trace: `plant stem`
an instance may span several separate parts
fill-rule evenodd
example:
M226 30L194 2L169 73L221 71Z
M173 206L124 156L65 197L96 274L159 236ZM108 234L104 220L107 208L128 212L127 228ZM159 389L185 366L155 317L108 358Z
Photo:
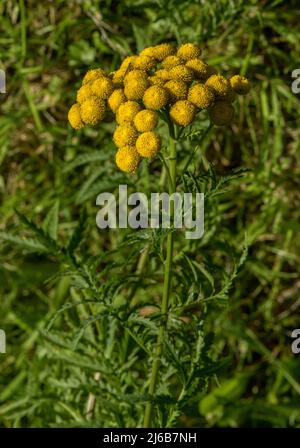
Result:
M164 281L162 302L161 309L161 319L157 337L156 348L152 368L149 389L149 394L152 399L156 388L163 346L164 335L167 323L167 316L169 305L169 301L171 278L172 259L173 251L173 230L170 230L167 237L167 249L164 274ZM170 178L169 179L169 194L172 195L176 189L176 143L173 137L174 133L170 131L170 142L169 165ZM151 424L153 408L153 404L150 400L146 405L145 410L143 427L148 428ZM170 222L172 227L174 217L174 204L173 200L170 204Z

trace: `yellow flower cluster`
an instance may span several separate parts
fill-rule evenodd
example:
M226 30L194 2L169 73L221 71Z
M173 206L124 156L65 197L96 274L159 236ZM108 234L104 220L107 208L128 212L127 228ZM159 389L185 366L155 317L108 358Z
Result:
M125 172L135 172L142 157L153 158L161 148L161 138L155 131L158 121L158 111L162 110L169 115L170 121L179 126L188 126L193 122L197 113L206 109L213 124L221 126L228 125L232 122L234 111L232 104L237 95L246 95L250 89L249 81L245 77L238 75L233 76L229 79L217 73L215 69L201 59L201 49L198 45L191 43L183 44L177 48L171 44L166 43L146 48L137 55L126 57L115 72L108 74L100 68L88 71L84 77L82 84L77 93L76 103L69 110L68 118L72 128L81 129L85 124L95 125L104 119L105 112L108 108L114 113L117 125L113 138L118 150L116 154L116 165Z

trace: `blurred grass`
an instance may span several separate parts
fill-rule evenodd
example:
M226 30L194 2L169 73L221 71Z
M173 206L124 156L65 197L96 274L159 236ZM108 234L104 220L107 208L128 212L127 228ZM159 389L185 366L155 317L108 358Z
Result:
M66 114L85 71L93 65L113 70L123 56L159 42L199 42L204 48L204 58L229 74L241 72L251 79L253 88L250 99L240 99L236 121L231 129L214 131L196 157L194 168L199 177L213 163L218 177L229 175L233 169L244 168L249 170L232 182L222 195L211 198L206 213L206 231L203 240L185 243L184 252L202 267L201 286L177 247L175 280L187 290L192 281L196 291L214 293L209 281L213 277L217 291L225 276L233 272L246 242L249 247L247 259L237 270L226 307L212 306L202 310L196 319L204 322L205 333L214 332L212 355L215 359L229 358L229 365L211 380L205 393L196 392L194 400L186 407L179 424L189 426L299 426L299 358L291 352L290 332L299 326L299 190L299 97L291 92L291 73L299 61L299 34L300 12L296 1L160 1L73 1L42 2L5 0L0 7L0 67L7 73L7 94L0 96L0 178L1 214L0 231L14 233L16 241L1 240L0 289L1 298L0 325L7 333L7 355L0 355L0 426L41 426L88 425L83 417L85 400L90 391L94 391L108 408L98 384L79 366L83 363L89 373L88 354L95 355L92 349L79 344L76 354L52 353L53 348L41 335L51 315L64 303L82 301L82 293L75 288L70 277L64 275L56 281L46 281L63 270L66 261L55 256L28 252L20 244L29 233L21 227L15 209L41 225L51 209L59 204L59 241L66 243L76 226L83 209L87 210L85 237L80 246L80 257L83 262L97 256L97 274L109 283L109 261L114 260L115 278L133 275L137 254L129 245L119 249L117 257L105 252L117 246L127 234L99 233L94 222L96 214L95 197L102 191L112 191L121 183L130 183L139 191L148 191L158 183L160 164L155 160L149 170L143 166L135 181L116 171L113 160L114 150L111 138L113 127L109 119L101 127L74 133L67 125ZM161 267L156 271L159 256L157 250L158 238L151 249L154 259L143 279L139 297L142 304L154 303L159 299L161 288ZM76 311L66 313L57 320L55 331L65 335L66 348L72 347L71 336L90 313L85 303ZM123 410L115 414L114 426L134 425L135 413L125 422ZM106 350L112 351L113 325L105 323L104 328L109 334ZM199 180L208 197L212 180L204 177ZM197 142L192 140L182 148L182 159ZM103 425L103 417L98 410L93 424ZM101 353L90 369L101 369ZM133 388L134 376L125 381ZM139 251L145 244L140 240Z

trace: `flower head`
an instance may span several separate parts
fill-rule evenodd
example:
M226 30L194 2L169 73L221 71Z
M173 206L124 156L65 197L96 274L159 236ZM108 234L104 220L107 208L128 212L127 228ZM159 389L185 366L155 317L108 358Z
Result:
M103 69L99 68L97 69L93 69L88 71L85 75L82 82L83 85L96 79L100 77L106 77L107 75L105 71Z
M68 113L68 118L69 122L74 129L78 130L84 127L84 124L81 118L80 111L80 105L77 103L72 105Z
M214 92L210 87L199 83L194 85L189 89L188 96L188 100L200 109L206 109L213 104L215 97Z
M219 126L223 126L228 125L232 122L234 114L234 109L232 105L227 102L223 101L218 101L210 108L209 113L209 115L212 123Z
M165 80L155 75L151 76L147 79L149 80L151 85L155 85L164 86L165 82Z
M115 131L113 137L115 143L117 147L130 146L134 145L137 139L138 135L138 134L135 128L130 124L123 124L125 125L118 126Z
M187 98L188 91L188 87L187 84L180 80L171 80L164 84L165 90L166 88L168 92L170 97L171 102L174 102L179 100L183 100Z
M205 84L213 89L216 97L221 100L225 100L230 98L232 94L232 88L229 81L224 77L223 76L214 74L208 78Z
M170 75L169 70L165 69L158 69L157 71L156 69L155 76L160 78L164 80L165 80L165 81L170 79Z
M77 102L81 104L87 99L93 95L91 88L91 83L87 83L83 85L82 85L77 92L77 96L76 98Z
M231 77L229 81L235 93L236 93L240 95L244 95L248 93L250 89L250 84L248 79L244 77L239 75L234 75L236 76Z
M177 56L173 55L172 56L168 56L162 61L161 66L166 69L169 69L178 65L180 65L184 62Z
M120 69L118 70L116 70L112 75L112 81L115 88L121 88L123 85L125 73L126 72Z
M155 51L154 48L156 48L152 46L144 48L140 53L139 56L146 56L150 57L155 58L155 54L154 56Z
M136 128L139 132L144 132L151 131L157 126L158 118L157 114L155 111L149 110L140 110L134 118L134 124Z
M153 47L153 57L159 61L161 61L167 57L176 53L176 49L173 45L165 43Z
M149 86L150 82L146 79L142 78L143 79L133 79L129 81L128 80L125 84L124 92L126 97L131 100L140 100L142 99L145 92Z
M118 150L115 157L116 163L119 169L125 172L130 173L135 172L140 162L140 157L134 145L128 145L120 148Z
M134 60L133 65L135 67L133 68L142 70L147 71L155 67L157 63L157 61L152 57L145 55L140 55Z
M155 156L158 152L160 150L161 144L161 140L159 135L152 131L141 133L136 142L136 148L139 154L144 157L151 158Z
M170 110L170 116L173 122L179 125L183 126L187 126L192 123L195 117L196 112L196 108L190 101L186 100L180 100L173 105Z
M130 55L132 56L127 56L122 62L120 66L120 70L124 73L131 67L133 68L134 62L137 58L137 56L135 55Z
M111 79L103 77L100 77L93 81L91 85L91 89L93 94L102 99L107 99L112 93L114 89L113 83Z
M143 80L141 79L147 80L148 76L146 71L138 69L135 69L129 72L128 72L124 78L124 82L125 84L133 80Z
M201 54L201 50L199 46L195 44L189 43L188 43L180 46L177 52L177 56L185 61L192 59L199 58Z
M134 119L134 118L137 114L142 108L139 103L130 100L130 101L123 102L120 106L117 111L116 117L117 121L119 124L123 124L132 123Z
M115 89L108 99L108 104L111 109L114 113L116 113L121 104L127 101L127 99L124 93L124 90L122 89Z
M194 77L194 73L192 69L184 65L178 65L174 67L173 67L169 70L170 78L170 79L174 79L179 80L186 82L190 82L192 81Z
M203 61L200 59L191 59L186 62L186 66L192 69L197 78L203 81L204 81L209 78L209 77L215 73L215 69L207 64Z
M85 124L95 125L102 120L103 120L105 113L106 108L105 106L105 102L99 98L95 96L91 96L82 103L80 108L80 112L82 120Z
M146 91L143 97L143 101L146 108L154 110L158 110L162 108L168 103L169 97L168 91L163 87L156 85L149 87Z

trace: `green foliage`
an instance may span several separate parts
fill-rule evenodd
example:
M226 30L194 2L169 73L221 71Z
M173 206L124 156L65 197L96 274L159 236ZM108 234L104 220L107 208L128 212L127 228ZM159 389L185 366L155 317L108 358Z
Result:
M8 0L1 3L0 67L7 72L7 95L0 95L0 187L1 201L0 254L0 327L7 333L7 355L0 355L0 427L59 427L75 426L136 427L141 425L145 403L151 400L155 408L155 426L299 427L299 358L291 353L290 331L298 326L299 248L299 98L291 92L291 72L299 58L299 15L296 1L225 1L127 0L122 2L87 0L80 2L15 2ZM183 132L178 151L179 191L203 192L205 196L205 234L201 240L186 240L182 231L175 232L172 290L170 311L156 396L148 396L149 376L160 318L159 311L144 318L140 309L149 306L160 307L167 229L100 231L95 224L97 195L104 191L116 192L119 184L127 183L130 191L143 191L148 194L164 187L160 175L162 163L158 158L150 164L144 163L135 178L118 172L114 164L113 129L109 118L97 129L85 129L77 134L68 127L66 117L83 75L90 66L101 66L112 72L123 56L163 41L174 42L201 42L206 60L229 74L242 72L250 78L253 88L250 96L237 102L235 124L229 129L218 128L207 131L207 119L197 121L196 126Z

